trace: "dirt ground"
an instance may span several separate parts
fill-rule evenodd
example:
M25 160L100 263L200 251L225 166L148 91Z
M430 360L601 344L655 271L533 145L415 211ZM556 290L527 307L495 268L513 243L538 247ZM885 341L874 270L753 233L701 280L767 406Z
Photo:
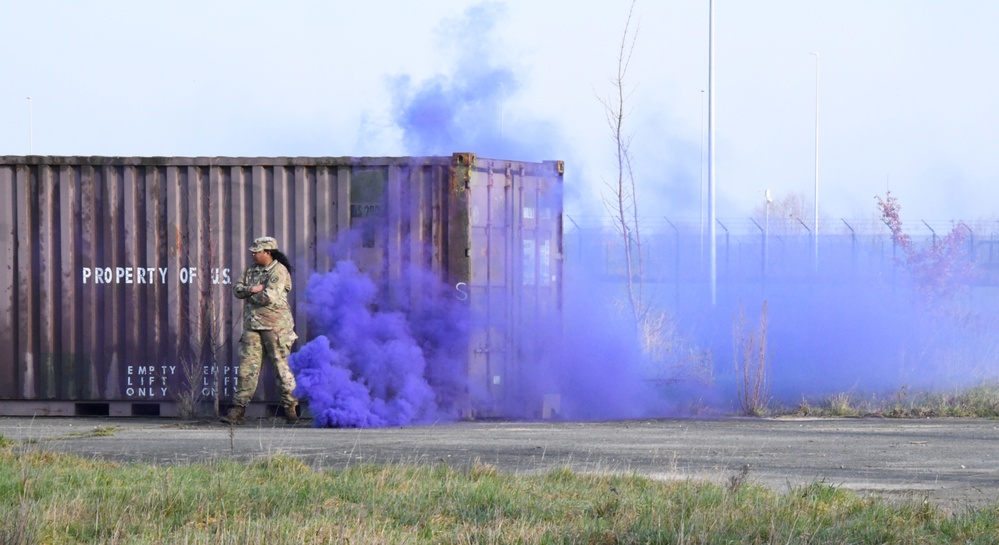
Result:
M666 479L703 479L724 483L748 468L747 479L782 491L794 485L822 482L864 494L929 501L951 511L999 502L999 421L982 419L767 419L655 420L577 423L551 422L463 422L429 426L379 429L311 429L306 422L292 427L273 419L250 420L246 426L234 428L212 422L189 422L167 419L106 418L42 418L0 417L0 432L8 439L24 442L24 448L41 448L118 461L145 461L163 465L234 457L244 459L281 453L299 458L318 468L339 468L358 463L445 463L459 468L478 463L492 464L503 471L516 474L539 472L566 465L580 472L625 472ZM111 427L107 435L94 430Z

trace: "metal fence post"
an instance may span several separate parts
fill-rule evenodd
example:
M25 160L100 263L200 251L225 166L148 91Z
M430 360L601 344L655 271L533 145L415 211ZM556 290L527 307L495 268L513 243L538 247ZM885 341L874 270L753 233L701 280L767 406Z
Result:
M853 228L845 219L841 218L841 220L847 227L851 233L851 274L854 275L856 274L856 236L855 232Z
M718 224L725 232L726 243L725 254L725 268L726 276L730 275L729 274L730 242L730 235L729 230L725 226L720 220L716 220Z
M761 284L765 290L766 285L767 263L767 234L765 229L759 225L754 218L750 217L750 219L757 227L761 232L762 241L761 254Z

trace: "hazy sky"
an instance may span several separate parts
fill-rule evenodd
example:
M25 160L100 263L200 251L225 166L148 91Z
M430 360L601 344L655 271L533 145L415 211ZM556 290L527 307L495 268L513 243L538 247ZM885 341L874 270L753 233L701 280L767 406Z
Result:
M511 1L484 3L451 0L344 2L93 1L89 2L1 0L0 155L46 154L61 155L417 155L458 151L518 153L501 159L566 161L567 211L580 217L599 215L604 181L613 177L613 146L598 96L608 95L630 1ZM813 199L817 52L820 216L830 219L870 217L875 211L873 196L891 188L909 222L996 219L999 200L999 107L999 32L999 3L988 0L716 0L716 92L718 216L747 217L769 189L778 197L795 191ZM708 0L639 0L634 11L639 34L627 82L632 89L628 122L645 215L693 220L699 218L706 155ZM451 120L456 128L433 142L411 136L406 122L425 122L429 118L406 116L424 105L461 113Z

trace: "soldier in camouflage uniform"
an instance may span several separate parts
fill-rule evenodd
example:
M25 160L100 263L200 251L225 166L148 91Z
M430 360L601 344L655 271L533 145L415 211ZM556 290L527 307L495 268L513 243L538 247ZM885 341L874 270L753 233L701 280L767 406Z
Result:
M250 249L254 262L243 274L233 287L235 297L244 300L243 331L239 346L240 367L238 384L234 396L232 409L221 421L232 424L244 423L245 410L256 390L262 361L265 356L273 363L278 386L288 423L294 424L298 421L297 410L298 401L292 393L297 384L287 362L287 357L294 342L297 338L288 299L292 286L290 271L291 266L286 256L279 251L276 240L270 236L255 239Z

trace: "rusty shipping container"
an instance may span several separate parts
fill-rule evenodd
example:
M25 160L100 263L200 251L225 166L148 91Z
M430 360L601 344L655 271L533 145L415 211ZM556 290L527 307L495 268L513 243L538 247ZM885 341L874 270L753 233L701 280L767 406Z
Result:
M538 349L557 341L543 321L558 320L562 293L562 162L539 163L483 159L466 152L447 157L294 157L252 158L0 156L0 410L0 414L103 415L179 415L182 392L225 404L232 396L238 362L230 337L239 333L242 304L231 297L231 285L250 262L247 248L256 236L274 235L295 266L292 304L301 344L311 336L302 298L309 274L331 270L335 262L326 247L348 233L359 233L349 257L377 284L394 294L408 265L419 264L466 302L472 325L464 351L465 415L505 416L511 412L541 416L557 406L556 387L532 384L533 375L558 376L557 364L538 355ZM277 405L277 394L266 371L251 410L260 413ZM218 363L210 366L201 361L207 347ZM401 295L418 301L422 295L411 290Z

